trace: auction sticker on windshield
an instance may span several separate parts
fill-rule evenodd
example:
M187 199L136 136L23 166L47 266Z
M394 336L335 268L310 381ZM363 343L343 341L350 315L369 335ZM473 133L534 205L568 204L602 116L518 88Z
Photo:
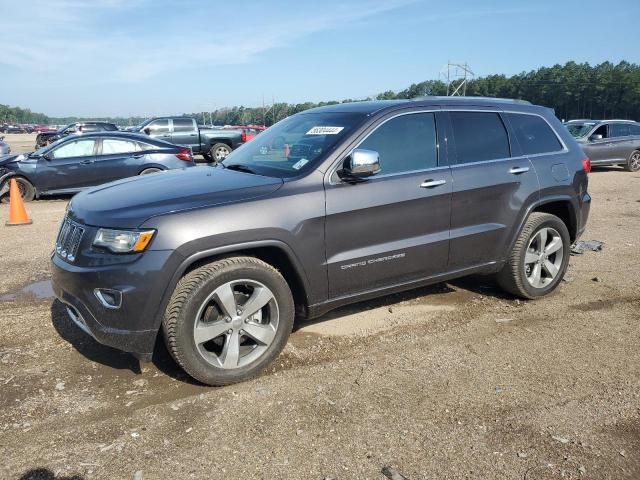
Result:
M292 166L293 169L298 170L308 163L308 160L304 158L301 159L293 165Z
M308 131L305 135L336 135L342 131L345 127L327 126L315 126Z

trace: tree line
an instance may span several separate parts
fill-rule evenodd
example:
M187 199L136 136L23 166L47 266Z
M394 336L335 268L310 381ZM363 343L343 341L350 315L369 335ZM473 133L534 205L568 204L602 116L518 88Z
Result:
M640 120L640 65L623 61L617 64L605 62L592 66L587 63L578 63L571 61L563 65L555 65L510 76L500 75L490 75L469 80L466 85L466 95L511 98L527 100L533 103L553 108L559 118L567 120L577 118L595 118L599 119L618 118ZM314 107L333 104L376 99L408 99L422 96L447 94L447 84L440 80L427 80L410 86L402 91L386 91L374 97L315 103L309 102L295 104L276 103L268 107L251 107L239 106L189 114L197 119L200 124L230 125L259 124L271 125L288 116ZM0 105L0 122L62 124L84 119L77 117L56 118L16 107ZM121 125L138 124L144 119L140 117L99 118Z

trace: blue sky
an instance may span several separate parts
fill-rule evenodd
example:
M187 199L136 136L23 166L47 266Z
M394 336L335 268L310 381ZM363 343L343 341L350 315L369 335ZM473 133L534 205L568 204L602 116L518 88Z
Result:
M594 63L625 60L640 64L640 49L637 38L640 1L541 0L535 1L475 1L387 0L319 1L271 0L267 1L189 0L0 0L0 103L25 107L54 116L156 115L210 110L231 105L257 106L272 100L294 102L361 98L388 90L399 90L419 81L437 78L446 61L467 62L478 76L496 73L512 74L571 60Z

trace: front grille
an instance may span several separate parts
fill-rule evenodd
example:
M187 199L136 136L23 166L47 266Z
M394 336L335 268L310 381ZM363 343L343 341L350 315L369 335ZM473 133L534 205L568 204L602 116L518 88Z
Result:
M63 258L71 262L75 260L85 229L66 218L65 219L61 226L56 242L56 253Z

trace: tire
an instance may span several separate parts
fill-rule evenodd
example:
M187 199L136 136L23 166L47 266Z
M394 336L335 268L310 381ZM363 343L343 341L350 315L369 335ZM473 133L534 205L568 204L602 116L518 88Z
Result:
M630 155L627 161L624 165L625 170L631 172L636 172L640 170L640 150L634 150Z
M30 202L34 200L36 191L34 186L26 179L22 177L10 177L6 182L10 182L11 178L15 178L17 182L23 201ZM3 194L0 200L1 203L9 203L10 199L9 191L8 193Z
M144 175L156 173L163 171L164 170L157 168L153 167L151 168L147 168L141 171L139 175Z
M227 155L231 154L231 148L227 144L221 143L215 143L209 151L210 161L217 163L225 159Z
M164 315L163 328L165 342L170 353L183 370L195 379L207 385L220 386L236 383L252 378L269 365L283 349L292 330L294 318L294 302L289 286L277 270L270 265L254 257L233 257L216 261L191 271L180 280L171 298Z
M568 266L571 245L569 232L564 222L554 215L543 213L532 213L527 220L514 245L510 255L501 271L497 275L497 281L503 289L512 294L525 299L535 299L551 293L558 285L562 279ZM545 246L545 250L541 250L541 243Z

